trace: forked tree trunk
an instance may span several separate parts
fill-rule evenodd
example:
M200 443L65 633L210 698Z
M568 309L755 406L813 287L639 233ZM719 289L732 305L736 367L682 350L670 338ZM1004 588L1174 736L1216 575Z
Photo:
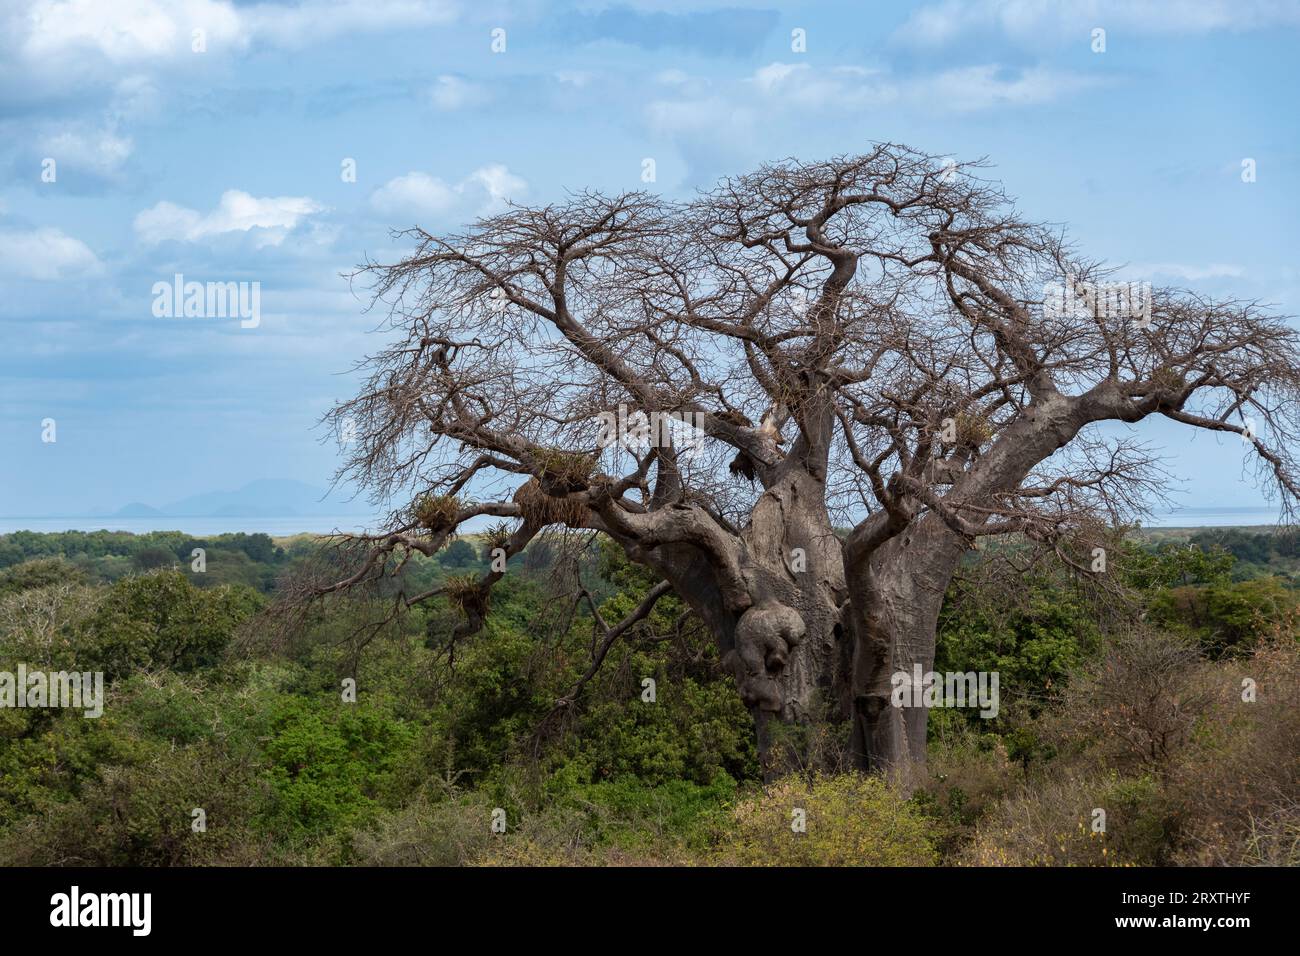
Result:
M829 720L850 721L850 759L856 768L894 775L906 784L925 763L927 715L925 709L892 707L893 673L911 673L914 663L928 671L933 667L937 621L945 592L966 545L937 520L925 519L882 547L867 566L846 574L843 551L823 506L819 488L803 474L766 492L756 507L738 558L747 589L748 606L728 607L710 564L689 549L657 548L654 562L710 629L753 719L761 765L767 779L806 764L799 728Z
M772 599L798 617L804 633L783 655L779 642L770 644L777 652L763 656L765 680L756 677L753 666L761 659L752 653L746 662L743 653L747 627L741 623L739 645L728 657L745 701L754 716L756 735L765 776L772 777L804 763L808 755L800 750L799 726L829 720L849 720L850 760L856 768L890 775L907 788L915 783L926 762L927 711L924 707L893 707L894 673L912 675L915 664L925 673L933 669L937 626L944 595L967 546L938 522L925 521L882 549L870 566L846 578L839 548L818 550L818 558L831 573L816 574L812 564L802 573L758 577L767 584L757 590L756 615L765 615ZM780 549L785 554L802 545L791 542Z

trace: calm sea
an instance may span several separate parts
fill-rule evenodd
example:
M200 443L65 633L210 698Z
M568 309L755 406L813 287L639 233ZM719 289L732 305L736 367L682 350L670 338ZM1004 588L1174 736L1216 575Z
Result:
M155 517L133 518L101 517L0 517L0 534L23 530L36 532L89 531L101 530L124 531L138 534L153 531L181 531L197 537L239 532L252 533L262 532L272 536L287 536L301 533L360 532L374 526L376 520L361 516L241 517Z
M313 517L157 517L135 518L91 517L0 517L0 534L23 530L39 532L114 530L136 533L180 530L196 537L239 532L286 536L301 533L329 533L337 530L354 533L374 529L377 525L377 519L352 515ZM1153 515L1145 524L1150 527L1266 526L1277 524L1277 509L1263 507L1185 508Z
M1270 507L1211 507L1207 508L1184 508L1169 512L1153 514L1144 524L1149 527L1167 527L1256 526L1272 526L1277 524L1280 516L1277 509Z

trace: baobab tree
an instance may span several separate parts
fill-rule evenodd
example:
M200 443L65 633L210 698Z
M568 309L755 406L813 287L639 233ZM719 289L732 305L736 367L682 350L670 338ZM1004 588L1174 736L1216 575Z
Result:
M329 418L352 439L343 472L395 506L387 529L351 539L353 566L307 589L320 597L388 579L412 551L433 554L463 524L484 515L514 521L497 542L511 556L547 528L596 531L661 579L626 621L602 625L611 642L671 591L716 639L767 755L772 721L798 723L833 715L851 722L853 759L864 768L897 772L925 759L926 710L891 706L892 674L932 666L940 603L964 553L986 536L1017 535L1092 575L1092 530L1128 521L1160 490L1159 459L1124 427L1155 415L1230 437L1289 514L1299 491L1295 461L1300 355L1296 331L1255 302L1211 300L1167 288L1115 295L1101 264L1077 256L1059 231L1021 218L980 162L956 165L891 143L859 156L773 163L680 203L639 192L610 196L588 191L540 208L513 206L454 236L410 230L413 251L393 264L367 263L359 269L386 313L387 345L364 362L365 386ZM675 415L694 427L694 442L669 429L610 443L607 421L619 408L627 415ZM463 636L480 627L499 567L456 596ZM441 589L400 598L409 605L440 597Z

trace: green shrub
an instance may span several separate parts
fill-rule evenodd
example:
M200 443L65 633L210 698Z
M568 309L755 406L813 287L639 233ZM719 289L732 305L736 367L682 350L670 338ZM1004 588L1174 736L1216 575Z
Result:
M1012 796L998 804L979 825L973 841L960 856L961 863L984 866L1096 866L1159 865L1165 862L1172 840L1173 815L1157 780L1149 776L1121 778L1111 772L1092 774L1058 768L1021 786ZM1098 811L1104 811L1104 831L1094 827Z
M377 815L365 826L348 835L347 862L364 866L463 866L486 851L497 837L492 831L492 807L478 795L468 794L437 801L420 796L406 807Z
M1275 637L1293 637L1300 632L1300 594L1286 588L1277 577L1260 577L1252 580L1201 587L1178 587L1164 592L1152 601L1150 616L1153 623L1195 637L1210 657L1248 653L1262 642Z
M293 839L330 832L356 822L393 797L393 776L416 737L411 726L367 705L309 701L291 697L276 707L271 722L271 739L265 743L265 757L270 763L269 778L278 800L271 824L288 828Z
M612 781L585 783L568 780L571 765L551 776L548 782L545 807L573 812L572 821L580 826L591 842L631 850L682 848L702 851L708 847L727 814L727 807L735 798L738 789L734 780L722 774L708 785L700 785L687 780L673 780L655 784L630 776Z
M815 775L810 781L798 776L787 776L757 795L739 802L719 852L721 863L763 866L926 866L937 862L926 819L920 811L878 777L851 773L834 776ZM796 811L803 810L807 832L793 832L792 825Z
M85 583L85 575L83 570L62 557L33 559L0 571L0 595L19 593L30 589L64 585L80 585Z
M638 655L629 670L622 695L597 703L583 716L576 741L576 758L589 768L592 782L634 777L651 786L684 780L705 786L720 775L743 779L756 777L756 759L752 743L752 720L732 686L724 682L702 683L690 678L671 679L658 675L655 704L642 703L639 674L654 674L655 663Z
M257 594L246 588L236 587L201 590L190 583L181 571L170 570L124 579L114 584L84 624L79 639L81 647L80 669L102 670L109 681L137 670L163 668L181 672L215 664L237 627L261 605Z
M1064 681L1070 672L1093 654L1100 643L1100 633L1094 613L1057 581L1029 580L1025 582L1031 592L1017 604L1001 607L978 595L958 601L948 600L939 619L934 669L940 672L997 671L1005 715L996 722L999 727L1010 726L1006 718L1035 711L1044 697ZM989 724L972 711L965 715L970 722L982 725ZM1016 703L1027 705L1017 709Z
M0 862L6 865L115 866L158 866L222 864L248 865L268 861L266 840L251 831L250 821L265 803L266 793L249 765L228 758L212 745L183 748L158 747L129 765L101 765L76 799L58 803L6 830L0 838ZM203 809L205 832L195 831L194 809Z

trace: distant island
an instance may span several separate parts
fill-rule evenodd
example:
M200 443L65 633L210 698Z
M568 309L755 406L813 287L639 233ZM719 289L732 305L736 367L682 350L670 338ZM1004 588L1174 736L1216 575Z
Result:
M208 492L190 496L158 507L139 502L130 503L113 513L112 517L276 517L356 515L371 515L372 509L365 503L347 499L324 489L291 479L262 479L253 481L235 490Z
M140 533L169 529L208 534L242 530L281 534L300 532L326 532L337 528L355 530L374 519L375 511L365 500L349 500L345 491L329 490L291 479L258 479L233 490L209 491L158 505L135 500L113 511L0 517L0 534L20 530L44 531L112 529Z

